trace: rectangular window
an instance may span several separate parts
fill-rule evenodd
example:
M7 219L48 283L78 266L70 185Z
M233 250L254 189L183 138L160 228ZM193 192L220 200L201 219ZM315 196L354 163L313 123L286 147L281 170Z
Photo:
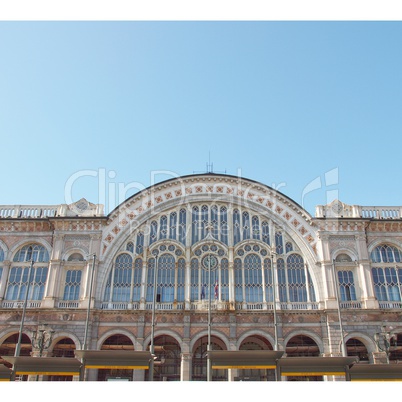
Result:
M65 286L64 291L63 300L79 300L79 295L81 283L82 271L80 270L68 270L66 274Z

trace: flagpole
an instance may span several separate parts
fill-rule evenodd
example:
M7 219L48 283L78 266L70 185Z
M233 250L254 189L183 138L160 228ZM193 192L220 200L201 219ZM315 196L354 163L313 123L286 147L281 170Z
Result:
M210 358L211 342L211 255L209 255L208 262L208 291L209 295L208 312L208 335L207 356L207 381L211 381L212 380L211 373L211 362Z
M20 326L18 341L16 347L14 357L18 357L20 354L21 343L23 327L24 327L24 323L27 305L27 302L30 285L31 279L31 274L34 263L33 259L31 261L28 273L28 280L25 297L24 301L23 308L22 316Z
M153 280L154 285L153 299L152 310L152 320L151 335L151 339L150 348L151 358L149 366L149 381L154 381L154 362L155 358L154 353L154 340L155 318L155 307L156 303L157 287L157 272L158 256L155 252L154 282Z
M19 357L20 353L22 339L22 335L24 324L26 312L28 296L30 286L31 278L31 273L33 268L34 262L35 261L31 260L30 265L28 272L28 279L23 308L20 326L18 339L14 355L14 357ZM11 381L15 381L16 373L16 369L15 364L14 362L13 367L10 379Z

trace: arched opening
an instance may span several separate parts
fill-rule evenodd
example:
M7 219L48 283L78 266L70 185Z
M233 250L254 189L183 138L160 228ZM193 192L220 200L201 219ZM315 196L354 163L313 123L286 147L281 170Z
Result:
M275 381L275 371L267 369L238 369L238 376L237 380L244 381ZM243 340L240 346L239 350L273 350L273 348L269 341L262 337L263 336L256 335L250 336Z
M19 333L15 333L15 334L8 336L0 346L0 363L4 364L7 368L12 368L12 364L8 362L1 358L1 356L14 356L16 347L18 342ZM19 356L31 356L32 348L31 340L27 335L23 333L21 337L21 341L20 350ZM23 375L15 378L16 380L23 381L27 381L28 377L27 375Z
M64 337L57 342L53 348L52 355L54 357L58 357L75 358L75 353L76 347L74 341L68 337ZM56 375L52 375L47 377L47 381L72 381L74 377L70 376Z
M355 338L351 338L346 342L347 354L349 356L358 356L359 358L359 362L368 362L369 360L368 352L366 347L363 342Z
M181 348L178 342L173 337L166 335L155 337L154 342L154 350L157 358L154 363L154 373L153 377L154 381L180 381L181 353ZM146 370L145 375L145 380L149 380L149 370Z
M192 381L207 381L207 355L208 337L204 336L199 338L195 344L193 349L192 366ZM227 370L220 369L218 370L212 370L212 381L227 381ZM211 350L226 350L225 344L218 338L214 336L211 336Z
M134 346L131 340L128 336L120 334L116 334L107 338L102 345L101 350L134 350ZM106 381L116 379L120 379L133 380L133 369L98 369L98 381Z
M392 342L391 347L389 359L391 363L398 363L402 362L402 333L398 333L400 334L397 334L397 339Z
M320 354L319 348L315 341L311 338L307 336L303 335L298 335L291 338L288 342L286 346L286 353L287 357L300 357L319 356ZM323 381L323 376L307 376L303 375L301 376L288 376L286 381Z

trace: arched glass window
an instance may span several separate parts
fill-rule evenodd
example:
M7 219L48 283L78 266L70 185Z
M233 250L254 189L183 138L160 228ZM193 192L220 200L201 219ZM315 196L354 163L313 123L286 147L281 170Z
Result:
M128 242L126 247L126 251L133 253L134 251L134 246L133 242Z
M158 259L158 265L157 294L157 301L164 302L174 302L175 277L175 259L172 255L168 254L162 254Z
M258 240L260 240L260 231L259 220L258 216L253 216L252 219L252 238Z
M237 258L234 260L234 264L235 284L235 301L238 302L242 302L243 300L243 282L242 267L242 263L241 259Z
M23 247L18 251L14 257L13 262L29 262L33 260L35 262L49 262L49 256L47 250L41 245L34 244L32 245L27 245Z
M240 229L241 225L240 220L240 214L238 210L236 208L233 212L233 242L235 246L241 240L240 233Z
M372 270L372 275L375 294L379 301L401 301L402 287L402 268L397 267L395 263L399 263L401 260L401 251L393 246L385 244L378 246L371 252Z
M144 235L142 232L138 232L136 238L136 254L138 255L142 254L142 253L144 249Z
M211 218L212 232L212 236L217 239L219 239L219 224L218 207L215 205L214 204L211 208Z
M205 269L201 269L200 275L201 277L201 298L205 298L205 299L209 300L209 295L211 291L211 300L212 300L216 299L215 294L215 286L217 289L217 295L219 295L219 280L218 276L219 274L218 270L211 270L210 287L209 284L209 271Z
M271 260L267 258L264 261L264 275L265 285L266 301L269 302L273 302L273 284L272 271Z
M142 272L142 267L143 263L141 258L137 258L135 261L134 265L133 292L132 300L136 302L140 302L141 292Z
M79 295L81 283L82 271L80 270L68 270L66 273L66 277L64 291L63 300L79 300Z
M352 301L356 300L356 295L354 281L353 272L349 270L345 271L338 271L338 282L340 291L340 295L341 301Z
M244 262L244 276L245 292L245 296L246 302L262 302L263 298L262 289L262 277L261 260L259 256L255 254L250 254L245 257Z
M179 241L183 244L185 245L186 241L186 211L185 209L181 209L179 215Z
M267 221L263 221L262 224L262 241L267 244L270 244L269 231L269 225Z
M250 239L250 226L251 228L250 221L250 217L248 212L243 212L242 216L243 220L242 230L243 234L243 240Z
M380 245L375 248L371 253L371 261L375 263L386 263L401 262L402 258L402 254L400 250L399 251L396 247L389 245Z
M208 223L208 217L209 209L207 205L203 205L201 208L201 235L200 240L204 239L207 233L207 230L206 230Z
M227 245L228 243L228 239L229 231L227 213L227 208L225 207L221 207L220 210L220 231L221 237L220 239L223 243Z
M178 265L177 286L177 301L180 302L184 302L185 288L185 259L181 258L178 261Z
M284 251L283 246L283 237L281 232L276 232L275 235L276 253L279 254L283 254Z
M116 259L114 270L113 286L112 301L122 302L126 302L130 301L131 278L132 274L132 257L127 254L120 254Z
M288 253L293 251L293 246L291 242L286 242L285 249L287 254Z
M194 244L199 241L199 209L196 205L192 210L192 244Z
M177 213L175 212L171 212L173 213L170 213L169 233L169 238L175 240L176 240L177 224Z
M303 302L307 301L307 297L306 278L305 274L303 258L299 255L295 254L291 254L287 259L288 288L289 292L289 300L292 302Z
M18 251L14 257L12 266L10 271L5 298L7 300L24 300L29 283L29 287L28 300L42 300L44 296L44 292L47 279L49 255L47 251L43 246L36 244L31 244L23 247ZM28 278L31 260L35 262L34 263L30 278Z
M154 243L157 239L158 225L156 221L152 221L150 227L150 236L149 243L150 245Z
M190 298L191 296L191 301L195 301L199 300L199 267L198 260L194 258L191 262L191 290L190 288L191 293Z
M154 279L155 259L151 257L148 261L147 268L147 273L146 302L153 302L154 298Z
M222 259L221 264L221 283L220 290L221 300L224 301L229 301L229 267L228 260L226 259Z
M288 301L287 292L287 284L285 267L285 263L283 259L279 258L277 261L277 270L278 280L279 298L281 302L286 302Z
M162 239L166 239L167 237L168 229L167 216L164 215L160 217L160 234L159 238Z

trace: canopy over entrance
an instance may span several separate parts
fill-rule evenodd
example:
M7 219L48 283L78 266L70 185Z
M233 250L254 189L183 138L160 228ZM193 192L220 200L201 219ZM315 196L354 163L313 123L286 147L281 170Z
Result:
M152 358L152 354L148 351L107 350L93 350L89 351L75 350L75 356L83 361L84 367L87 369L149 369L149 363Z
M237 351L209 351L206 356L210 357L212 369L229 369L233 368L242 369L276 369L278 360L284 353L284 351L260 350L239 350Z
M359 364L353 366L350 370L350 375L351 381L402 381L402 365L398 364Z
M80 361L74 358L56 357L34 357L24 356L16 357L2 356L2 358L12 364L13 364L14 373L18 375L61 375L70 376L79 375L82 364Z
M11 375L11 370L2 364L0 364L0 381L10 381Z
M351 367L360 360L356 356L354 357L288 357L278 360L278 366L281 376L311 376L334 375L341 375L345 376L349 379L348 373Z

